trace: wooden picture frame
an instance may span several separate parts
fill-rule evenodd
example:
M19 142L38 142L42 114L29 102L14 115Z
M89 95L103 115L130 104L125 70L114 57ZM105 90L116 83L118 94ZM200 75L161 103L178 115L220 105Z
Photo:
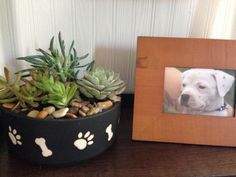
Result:
M212 145L223 146L236 146L236 119L235 114L231 117L223 118L215 116L179 114L172 114L163 112L164 81L165 71L166 67L208 68L236 70L236 41L234 40L197 39L183 38L171 38L149 37L138 37L137 56L136 72L135 93L134 113L133 120L133 129L132 140L167 142L190 144Z

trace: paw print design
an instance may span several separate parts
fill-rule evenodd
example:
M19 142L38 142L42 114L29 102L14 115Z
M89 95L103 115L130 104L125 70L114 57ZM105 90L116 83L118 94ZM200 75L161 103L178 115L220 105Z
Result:
M92 145L94 143L93 141L94 135L89 132L91 131L86 132L86 133L83 137L83 133L81 131L78 135L78 139L74 142L74 146L75 146L80 150L84 150L88 145Z
M14 145L22 145L22 142L20 141L21 139L21 137L18 133L17 135L17 130L16 129L12 129L12 128L13 127L9 126L9 130L8 135L10 139Z

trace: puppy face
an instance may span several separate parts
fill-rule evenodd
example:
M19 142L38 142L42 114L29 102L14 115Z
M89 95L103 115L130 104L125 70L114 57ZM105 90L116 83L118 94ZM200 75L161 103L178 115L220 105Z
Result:
M208 111L208 109L214 109L214 105L216 105L216 109L219 104L223 105L221 104L223 103L217 103L221 100L230 89L234 81L234 77L224 72L218 70L208 69L191 69L186 71L182 73L181 93L179 99L180 104L189 109L199 111Z

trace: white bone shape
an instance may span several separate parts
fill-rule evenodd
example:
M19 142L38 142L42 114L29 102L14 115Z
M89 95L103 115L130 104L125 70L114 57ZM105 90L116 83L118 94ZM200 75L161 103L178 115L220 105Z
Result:
M112 139L113 135L112 128L112 124L111 124L106 128L106 132L108 135L108 141L110 141Z
M37 138L35 139L35 143L39 146L42 151L42 156L47 157L51 156L53 153L49 148L48 150L48 147L46 145L46 140L45 139L41 137L42 138Z

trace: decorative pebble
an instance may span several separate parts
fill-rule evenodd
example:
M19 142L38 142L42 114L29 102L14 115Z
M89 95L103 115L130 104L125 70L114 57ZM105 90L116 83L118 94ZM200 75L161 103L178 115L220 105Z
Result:
M81 103L77 102L72 102L71 105L72 107L81 108L83 105Z
M48 112L47 110L43 110L39 112L37 116L38 118L43 119L47 117L49 113Z
M86 116L86 112L85 114L82 110L79 110L79 114L84 117Z
M11 109L16 105L13 103L5 103L2 105L4 108Z
M49 106L42 109L45 110L49 113L47 114L51 114L56 110L54 106Z
M83 106L82 109L82 111L86 113L90 110L87 106Z
M60 118L64 117L69 110L69 108L64 108L60 109L56 111L55 110L52 114L54 118Z
M39 112L38 110L34 110L30 111L27 115L28 117L35 118L38 116Z
M91 104L88 104L87 107L91 109L91 108L95 107Z
M100 112L100 109L98 107L94 107L93 110L94 114L96 114Z
M88 101L84 101L79 103L83 104L82 105L82 106L86 106L91 103Z
M115 102L121 102L121 97L119 96L115 96L117 95L114 96L111 98L110 99Z
M67 113L65 116L65 117L70 118L78 118L78 116L74 114L70 113Z
M100 112L99 108L95 107L94 107L92 108L91 108L89 112L88 111L87 115L93 115L98 113L99 112Z
M79 108L73 107L68 109L70 110L68 112L73 114L77 114L77 113L79 110Z
M108 109L113 105L112 101L108 100L109 101L99 102L97 103L98 107L102 107L104 109Z

